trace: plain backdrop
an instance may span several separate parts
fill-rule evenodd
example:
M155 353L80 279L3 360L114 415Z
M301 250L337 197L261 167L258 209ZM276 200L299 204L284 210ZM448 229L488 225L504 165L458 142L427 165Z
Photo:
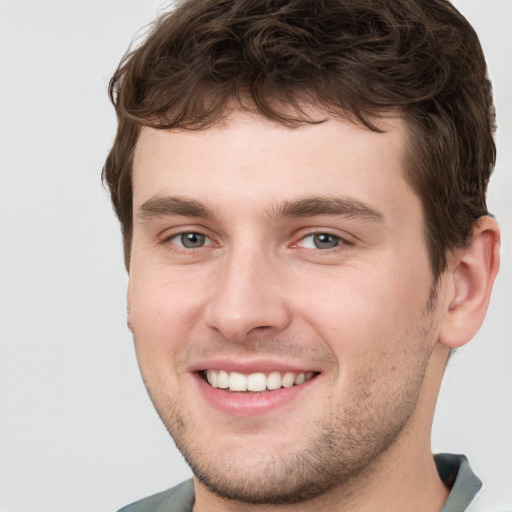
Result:
M107 98L107 81L136 32L166 6L157 0L0 0L0 512L112 512L125 504L178 483L191 474L153 410L139 377L130 335L125 325L125 275L118 225L100 181L100 172L115 131L115 116ZM433 449L467 454L476 473L510 506L512 502L512 54L512 4L511 0L458 0L456 4L480 33L494 83L499 127L497 139L500 156L489 194L490 208L498 217L503 231L502 266L487 320L476 339L452 358L440 396L433 437Z

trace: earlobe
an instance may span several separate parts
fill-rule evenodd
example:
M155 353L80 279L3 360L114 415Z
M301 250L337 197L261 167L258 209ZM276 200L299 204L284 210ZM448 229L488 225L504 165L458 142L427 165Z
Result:
M452 256L443 283L446 292L441 314L439 341L450 348L458 348L471 340L479 329L484 319L487 309L493 284L499 268L499 251L500 237L498 224L493 218L486 216L478 220L473 232L473 236L469 244L464 248L456 251Z

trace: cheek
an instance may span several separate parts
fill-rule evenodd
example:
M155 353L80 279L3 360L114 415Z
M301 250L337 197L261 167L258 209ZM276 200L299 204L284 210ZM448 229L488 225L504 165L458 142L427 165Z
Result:
M138 357L147 359L151 358L163 362L182 348L186 344L187 335L193 328L200 304L198 299L201 295L200 290L193 286L193 280L188 283L179 278L173 278L163 273L156 273L146 274L140 273L130 275L127 298L128 302L129 320L132 326Z
M361 358L366 352L379 353L397 352L411 331L416 331L421 323L430 292L430 277L387 271L369 273L359 269L343 269L336 275L331 275L328 279L320 280L305 287L306 292L300 295L297 306L306 320L329 345L332 351L337 354L341 365L346 358Z
M351 405L361 414L367 411L369 421L376 415L383 418L388 417L391 409L401 416L400 407L408 408L416 398L434 339L434 333L429 328L432 319L425 310L430 288L428 282L418 284L414 294L406 281L370 278L358 274L358 279L346 279L324 289L323 298L311 294L305 312L309 325L313 325L318 339L323 340L337 362L337 371L331 377L332 388L337 390L336 399L350 410Z

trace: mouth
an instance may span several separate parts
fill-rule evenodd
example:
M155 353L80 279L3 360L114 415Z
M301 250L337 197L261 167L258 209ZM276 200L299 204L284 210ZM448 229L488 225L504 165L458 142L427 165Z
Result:
M212 388L224 390L230 392L265 393L299 386L309 381L319 374L313 371L301 372L293 372L289 371L285 372L273 371L266 373L260 372L245 374L239 372L213 369L210 369L199 372L203 380Z

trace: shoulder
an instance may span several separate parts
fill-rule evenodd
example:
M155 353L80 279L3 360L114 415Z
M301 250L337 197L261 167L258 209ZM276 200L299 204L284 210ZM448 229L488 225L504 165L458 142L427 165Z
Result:
M167 490L143 499L122 508L119 512L191 512L194 500L194 488L192 480L188 480L168 490Z

